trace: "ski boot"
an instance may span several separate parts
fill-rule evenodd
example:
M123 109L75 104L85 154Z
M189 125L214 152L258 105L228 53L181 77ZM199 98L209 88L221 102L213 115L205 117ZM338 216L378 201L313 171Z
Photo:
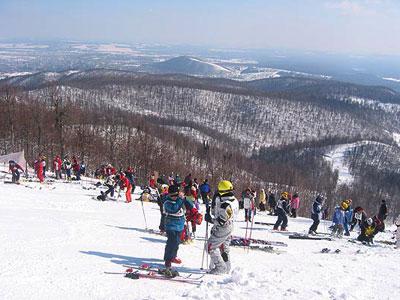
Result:
M176 257L172 259L171 262L172 263L177 264L181 264L182 262L182 260Z
M166 268L164 269L160 269L158 270L158 274L162 275L169 278L173 278L179 276L179 275L178 271L174 270L173 270L170 268Z

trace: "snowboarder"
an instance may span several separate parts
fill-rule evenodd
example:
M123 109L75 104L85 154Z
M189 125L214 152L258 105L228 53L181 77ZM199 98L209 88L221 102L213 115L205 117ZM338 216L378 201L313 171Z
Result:
M276 208L276 213L277 211L278 218L273 228L273 230L279 230L279 226L281 226L281 231L287 231L288 219L287 214L289 214L289 200L288 202L289 193L287 192L283 192L282 191L280 200L278 200Z
M11 160L9 162L9 170L12 174L12 183L20 184L19 183L20 175L19 171L20 169L23 173L24 172L23 168L18 164L15 161Z
M311 214L311 218L313 221L313 223L309 229L309 234L315 235L317 234L316 232L321 219L322 219L322 208L324 200L323 196L321 195L317 195L317 196L313 203L312 208Z
M300 204L300 200L298 194L299 193L295 193L292 198L290 202L291 212L291 217L296 218L297 216L297 211L299 208Z
M223 180L218 183L217 192L213 199L211 206L211 213L209 208L204 219L213 225L207 247L208 252L211 258L211 266L209 273L214 274L220 274L229 272L231 267L229 252L230 239L234 228L234 221L239 209L238 202L233 193L233 186L231 182L226 180Z
M342 237L344 228L345 216L345 212L348 207L348 204L344 201L342 201L341 204L336 206L335 209L332 222L333 222L332 229L332 236L336 236L340 238Z
M164 208L165 220L165 228L167 236L167 240L164 254L165 268L162 272L165 276L169 277L173 277L177 273L170 269L172 264L173 263L181 264L181 260L177 257L177 253L179 248L180 238L181 233L184 227L185 219L185 210L191 210L195 209L190 202L186 200L181 196L179 194L179 187L175 185L169 187L168 196L166 196L163 208Z

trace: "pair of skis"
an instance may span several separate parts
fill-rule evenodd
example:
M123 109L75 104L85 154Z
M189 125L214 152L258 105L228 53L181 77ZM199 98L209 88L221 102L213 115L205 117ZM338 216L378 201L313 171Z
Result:
M126 265L122 265L126 268L125 272L104 272L107 274L125 275L126 278L133 279L139 279L143 278L150 279L162 280L166 280L174 282L192 284L198 285L202 283L202 278L206 275L204 274L199 277L195 278L192 277L193 273L186 276L182 276L178 274L178 272L173 273L174 277L168 277L163 274L163 270L157 268L146 264L143 265L139 266Z

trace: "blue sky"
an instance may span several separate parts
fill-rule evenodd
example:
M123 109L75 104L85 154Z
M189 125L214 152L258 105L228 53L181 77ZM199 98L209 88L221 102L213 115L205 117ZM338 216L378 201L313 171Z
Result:
M357 53L400 54L400 0L212 0L89 0L0 0L0 39L62 39L135 43L189 44L216 47L239 48L283 48L337 52Z

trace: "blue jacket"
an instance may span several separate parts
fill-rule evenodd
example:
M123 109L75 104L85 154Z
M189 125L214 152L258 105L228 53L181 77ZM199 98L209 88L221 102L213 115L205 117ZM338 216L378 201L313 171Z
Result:
M199 188L201 193L210 193L211 191L211 189L208 183L205 183L201 184Z
M169 196L167 196L163 205L165 216L166 214L165 223L165 227L166 231L179 231L179 232L183 231L185 222L185 208L190 211L193 207L193 204L189 201L178 197L176 200L172 200Z
M335 225L338 224L344 225L345 219L345 213L338 205L335 209L333 216L333 220L332 221Z
M353 214L353 210L351 207L349 210L345 211L345 221L348 225L349 224L352 222Z

